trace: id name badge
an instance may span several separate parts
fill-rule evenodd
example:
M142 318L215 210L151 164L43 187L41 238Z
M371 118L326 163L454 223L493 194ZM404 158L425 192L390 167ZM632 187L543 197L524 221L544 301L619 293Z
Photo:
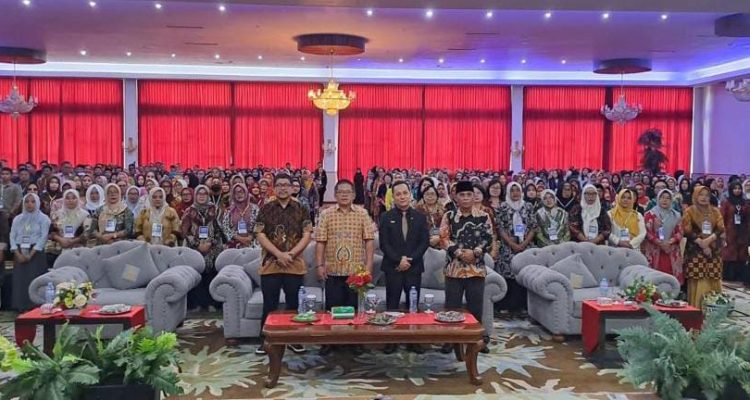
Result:
M524 224L518 224L514 225L514 236L518 237L519 239L523 239L525 235L526 231L526 228Z
M558 231L556 227L551 227L547 229L547 232L550 240L553 241L557 241L558 239Z
M158 223L153 223L152 226L152 237L162 238L163 225Z
M207 239L209 234L209 231L208 226L200 226L199 229L199 239Z
M591 225L593 226L589 226L587 234L588 235L588 239L595 239L598 235L598 228L599 227Z
M22 236L20 245L21 249L30 249L31 245L30 236Z
M620 232L620 239L622 240L629 241L630 239L630 234L628 229L621 229Z
M660 241L664 241L665 239L665 234L664 229L663 227L659 227L658 230L658 237Z
M702 225L702 234L707 235L711 235L712 233L712 227L710 222L708 221L704 221Z
M433 228L431 229L430 230L430 236L438 236L439 234L439 229L437 228Z
M238 234L243 235L248 233L247 226L246 222L241 220L238 223Z
M112 219L106 221L106 225L105 230L110 233L115 232L116 228L116 221Z
M66 238L74 238L75 234L75 230L73 226L69 225L65 225L63 229L63 233L64 233L63 237Z
M737 225L741 225L741 219L742 221L741 214L734 214L734 224Z

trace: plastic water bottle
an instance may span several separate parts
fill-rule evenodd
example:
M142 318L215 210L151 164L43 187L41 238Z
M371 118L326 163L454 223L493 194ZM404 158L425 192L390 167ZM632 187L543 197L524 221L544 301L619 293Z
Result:
M306 290L304 286L300 286L298 293L298 308L297 310L298 314L303 314L305 311L305 306Z
M599 293L600 297L608 297L609 291L609 286L608 281L606 278L602 278L600 282L599 289Z
M417 306L418 304L417 291L415 287L416 286L412 286L409 293L409 312L413 314L413 313L417 313Z
M45 303L48 304L52 304L54 301L56 293L55 287L53 283L52 282L48 282L46 286L45 293Z

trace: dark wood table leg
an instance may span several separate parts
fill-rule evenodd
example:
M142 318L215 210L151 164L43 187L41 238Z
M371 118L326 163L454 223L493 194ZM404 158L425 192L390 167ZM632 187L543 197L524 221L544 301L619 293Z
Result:
M482 379L479 375L478 371L477 362L478 354L485 344L484 345L483 339L474 343L469 344L466 346L465 361L466 367L470 382L475 385L482 385Z
M55 324L43 324L43 352L48 355L52 356L54 346L56 339Z
M286 346L284 345L273 345L265 344L265 349L269 358L269 372L268 377L265 383L265 388L272 388L277 385L281 370L283 356Z
M454 351L457 361L462 362L464 361L464 352L463 345L461 344L454 344Z

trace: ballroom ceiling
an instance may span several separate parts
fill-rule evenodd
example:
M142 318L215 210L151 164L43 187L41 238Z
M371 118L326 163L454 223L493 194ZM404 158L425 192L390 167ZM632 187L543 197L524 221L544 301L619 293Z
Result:
M129 66L138 66L143 72L153 65L155 74L169 65L176 69L195 66L210 74L211 68L285 69L322 70L330 64L330 57L299 54L292 37L306 33L349 33L369 38L364 55L334 58L334 68L367 75L364 71L388 71L396 79L402 70L405 77L418 71L452 74L476 72L522 78L526 75L590 73L594 60L626 57L651 59L655 76L687 81L701 77L701 72L743 73L750 68L750 38L717 37L713 31L715 18L736 12L750 11L750 2L731 0L692 1L688 0L653 1L633 0L615 2L620 6L605 8L599 0L548 1L530 0L483 1L477 0L441 0L427 1L389 0L284 0L280 1L244 0L222 1L206 0L3 0L3 11L0 15L0 45L46 49L49 63L43 70L71 64L81 71L127 70Z

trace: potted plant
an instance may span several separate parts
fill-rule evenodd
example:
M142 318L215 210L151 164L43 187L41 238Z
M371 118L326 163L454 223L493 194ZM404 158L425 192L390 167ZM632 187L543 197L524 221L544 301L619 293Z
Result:
M735 299L719 291L718 292L714 291L709 293L704 296L703 301L703 307L706 314L713 312L723 307L727 307L730 313L735 310Z
M149 328L124 331L108 342L101 338L101 327L94 333L64 325L55 344L52 357L46 355L34 346L27 344L19 351L6 339L0 337L0 368L17 374L0 389L0 400L16 398L24 400L108 399L149 400L158 399L161 391L168 395L182 394L182 389L178 386L179 380L177 375L176 336L172 333L153 334Z
M748 395L744 387L750 388L750 340L742 335L740 327L727 322L728 309L722 308L708 315L700 332L688 331L676 320L647 306L643 306L651 316L652 326L648 328L640 327L633 327L620 330L618 338L618 350L625 362L623 371L619 374L638 387L642 385L652 385L663 400L679 400L687 397L699 399L730 399L735 400L748 399Z

